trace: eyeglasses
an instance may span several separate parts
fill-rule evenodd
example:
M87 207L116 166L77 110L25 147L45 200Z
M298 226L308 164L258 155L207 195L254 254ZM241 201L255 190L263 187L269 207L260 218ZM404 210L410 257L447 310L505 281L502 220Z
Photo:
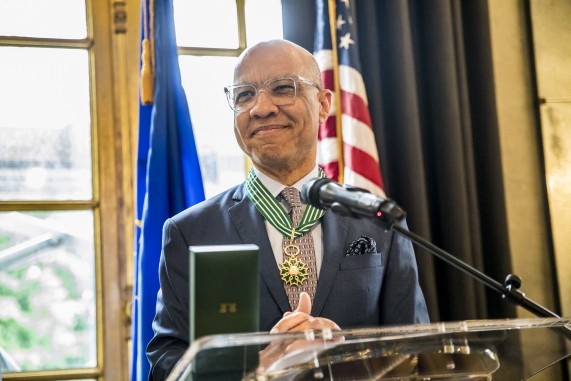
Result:
M255 85L249 84L241 84L231 85L224 88L229 106L236 112L248 111L254 107L260 92L264 91L270 98L274 105L281 106L294 103L300 83L316 87L319 90L321 90L320 85L303 77L295 76L293 77L282 77L269 79L262 84L262 89L258 89Z

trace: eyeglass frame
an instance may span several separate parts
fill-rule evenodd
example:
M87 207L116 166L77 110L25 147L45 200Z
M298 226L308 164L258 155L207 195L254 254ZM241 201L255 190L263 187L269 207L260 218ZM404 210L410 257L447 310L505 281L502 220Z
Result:
M322 87L317 83L301 76L285 76L281 77L268 78L262 85L260 90L255 84L249 83L243 83L226 86L224 89L229 107L236 113L250 111L255 105L258 99L260 91L266 92L272 102L277 106L283 106L293 104L298 94L298 83L303 83L303 84L315 87L321 92ZM267 91L268 83L280 80L284 80L287 79L291 79L294 83L294 96L291 98L291 102L285 103L275 104L273 97ZM233 106L233 102L231 98L231 91L237 88L249 86L255 88L255 96L251 107L243 109L237 109Z

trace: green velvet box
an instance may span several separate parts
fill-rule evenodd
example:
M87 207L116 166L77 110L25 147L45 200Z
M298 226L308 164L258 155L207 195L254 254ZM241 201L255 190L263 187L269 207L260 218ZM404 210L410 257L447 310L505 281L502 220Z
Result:
M259 281L258 260L259 250L258 246L250 244L237 245L189 246L190 262L190 343L201 336L228 333L258 332L259 328Z

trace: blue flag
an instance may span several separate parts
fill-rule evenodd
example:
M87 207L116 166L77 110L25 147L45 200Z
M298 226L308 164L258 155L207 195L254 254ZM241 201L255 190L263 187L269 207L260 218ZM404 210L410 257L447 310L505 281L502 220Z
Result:
M147 344L153 336L152 323L155 314L156 298L159 289L158 268L162 243L162 227L166 219L204 199L204 190L186 96L182 87L175 34L172 0L155 1L154 10L154 51L155 75L153 104L148 106L140 105L137 174L137 234L135 246L134 296L133 301L131 381L147 380L150 367L145 353ZM148 12L143 12L143 17L148 17Z

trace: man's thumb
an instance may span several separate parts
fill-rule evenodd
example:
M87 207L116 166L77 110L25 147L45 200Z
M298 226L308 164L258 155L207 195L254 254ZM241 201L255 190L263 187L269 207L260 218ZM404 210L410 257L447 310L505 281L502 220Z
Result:
M296 307L296 312L301 312L305 313L309 315L311 313L311 309L312 305L311 300L309 294L305 292L301 292L299 296L299 303L297 309Z

